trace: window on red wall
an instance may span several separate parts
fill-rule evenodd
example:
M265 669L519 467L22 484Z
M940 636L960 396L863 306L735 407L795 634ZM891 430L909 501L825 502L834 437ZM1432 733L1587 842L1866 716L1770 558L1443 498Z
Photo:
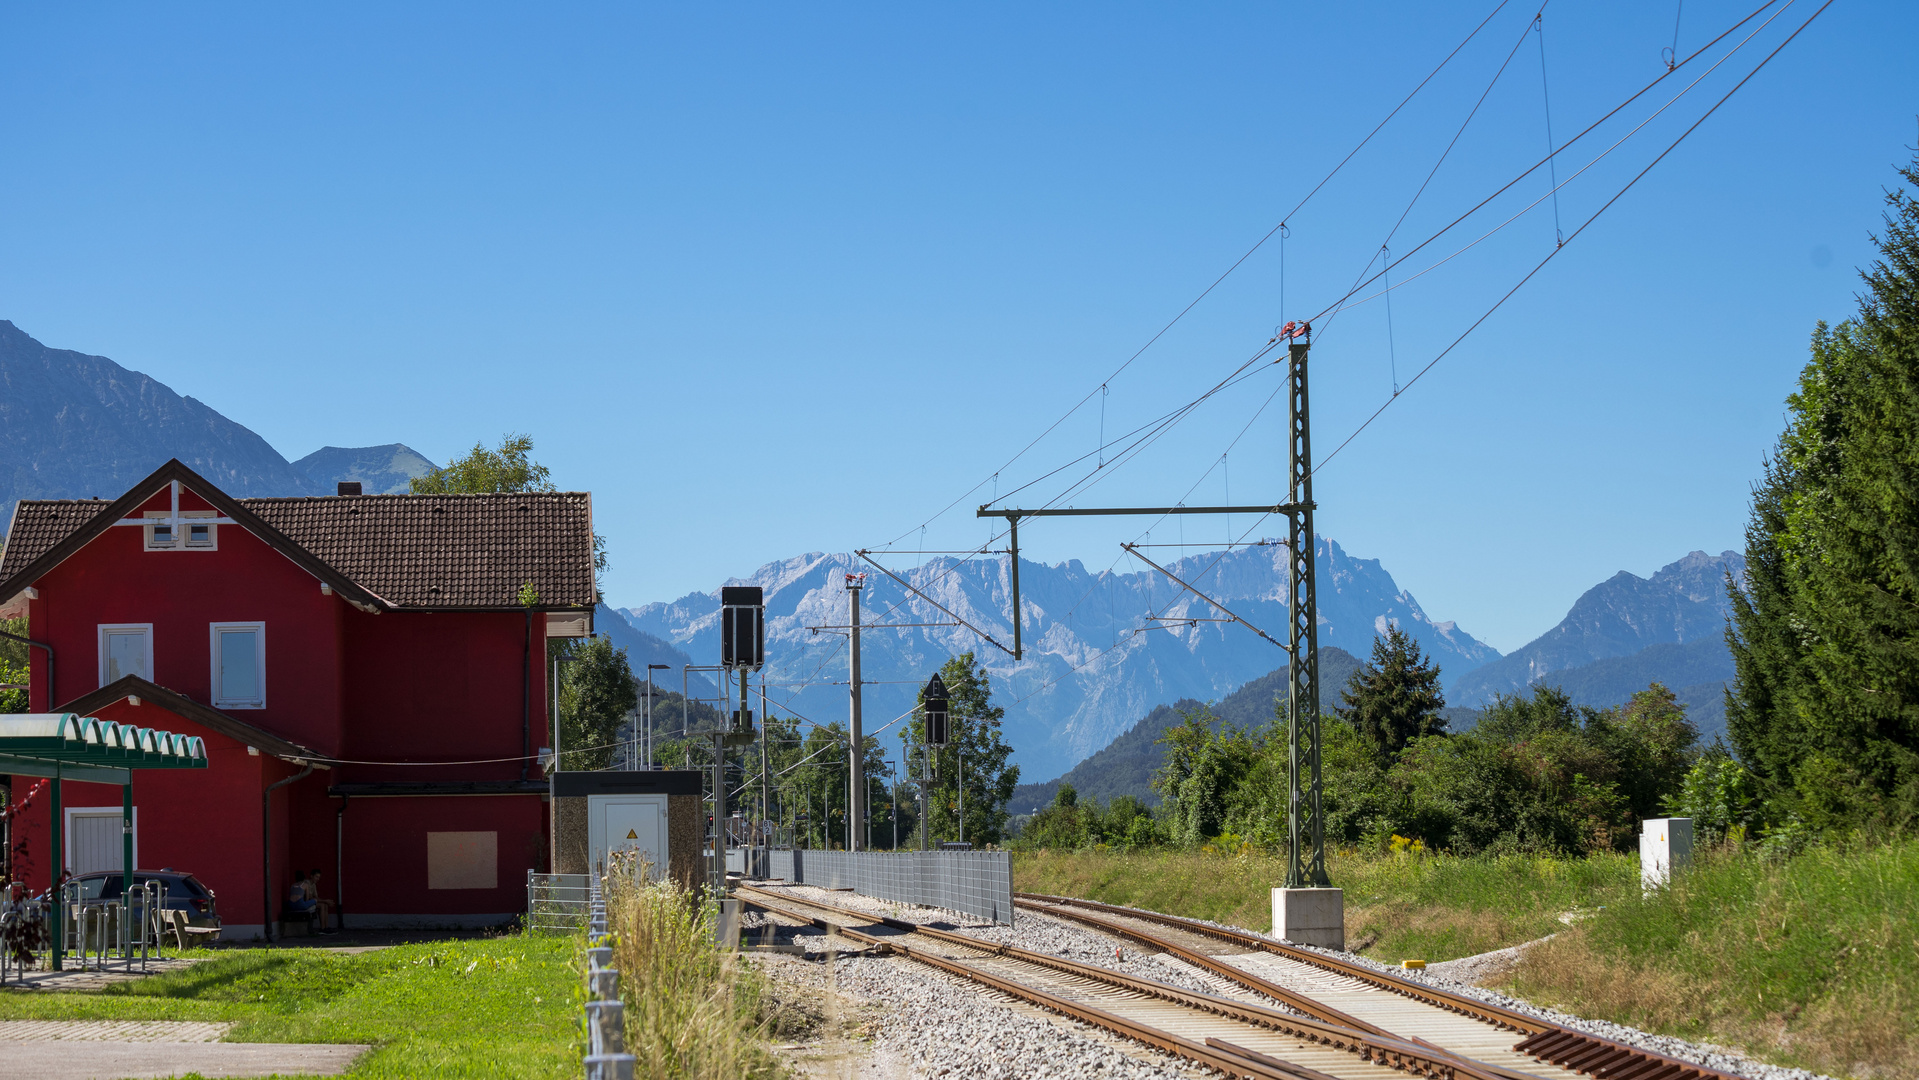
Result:
M138 624L103 624L98 627L98 644L100 685L104 686L128 675L135 675L152 680L152 623Z
M213 704L220 708L264 708L264 623L260 622L211 623L210 634Z

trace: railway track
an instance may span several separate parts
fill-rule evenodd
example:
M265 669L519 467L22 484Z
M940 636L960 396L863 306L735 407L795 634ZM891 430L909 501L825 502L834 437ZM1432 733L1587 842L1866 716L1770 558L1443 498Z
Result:
M1544 1074L1477 1060L1436 1044L1394 1035L1371 1023L1241 971L1236 983L1307 1013L1302 1015L1240 998L1205 993L1051 955L987 941L902 920L879 917L792 894L741 885L733 894L751 905L783 919L819 927L864 946L905 957L1011 997L1233 1075L1278 1080L1402 1080L1406 1072L1433 1080L1573 1080L1574 1074L1548 1067Z
M1546 1074L1564 1071L1609 1080L1744 1080L1736 1075L1627 1045L1310 950L1294 947L1259 936L1155 912L1045 894L1015 893L1015 907L1064 918L1166 953L1265 995L1274 978L1313 985L1311 994L1293 994L1307 1004L1284 999L1288 1005L1318 1017L1314 1009L1336 1011L1368 1030L1451 1051L1497 1069ZM1226 944L1232 959L1205 947L1206 942Z

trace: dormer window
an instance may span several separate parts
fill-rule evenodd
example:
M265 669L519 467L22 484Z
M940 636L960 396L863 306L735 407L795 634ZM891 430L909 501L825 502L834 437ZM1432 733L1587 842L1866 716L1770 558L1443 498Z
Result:
M180 550L217 550L217 524L211 520L217 516L214 511L182 511L177 516L169 511L147 511L144 516L148 519L144 529L146 550L155 551Z

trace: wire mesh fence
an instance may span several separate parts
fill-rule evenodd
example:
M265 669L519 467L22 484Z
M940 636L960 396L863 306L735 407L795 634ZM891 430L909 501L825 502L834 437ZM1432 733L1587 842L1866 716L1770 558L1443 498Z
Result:
M588 874L546 874L529 871L527 878L527 912L525 926L528 933L575 933L586 929L592 906L592 895L595 883Z
M1009 852L997 851L849 852L777 849L768 852L767 877L826 888L844 888L871 897L956 911L1010 926L1013 921L1012 876Z

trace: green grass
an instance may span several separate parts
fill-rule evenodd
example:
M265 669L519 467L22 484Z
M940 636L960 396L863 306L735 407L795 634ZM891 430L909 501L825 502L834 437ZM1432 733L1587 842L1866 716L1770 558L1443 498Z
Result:
M1513 989L1524 996L1666 1033L1740 1046L1762 1059L1839 1075L1915 1077L1919 1069L1919 840L1891 844L1823 847L1782 862L1723 852L1702 857L1667 889L1614 905L1555 940L1530 951L1513 974Z
M1610 855L1581 860L1523 856L1470 858L1428 855L1335 853L1329 856L1328 872L1334 886L1345 889L1347 945L1388 963L1412 958L1436 962L1530 941L1563 928L1559 914L1609 905L1636 890L1636 864L1630 857ZM1014 886L1022 891L1064 894L1233 924L1260 931L1271 930L1271 889L1285 882L1284 858L1253 852L1217 854L1179 850L1150 850L1138 852L1051 852L1014 854Z
M88 1019L234 1021L229 1041L367 1043L376 1047L355 1064L351 1077L559 1077L579 1074L581 988L574 938L515 937L409 945L349 956L322 949L226 950L185 970L118 985L97 993L0 993L0 1019Z

